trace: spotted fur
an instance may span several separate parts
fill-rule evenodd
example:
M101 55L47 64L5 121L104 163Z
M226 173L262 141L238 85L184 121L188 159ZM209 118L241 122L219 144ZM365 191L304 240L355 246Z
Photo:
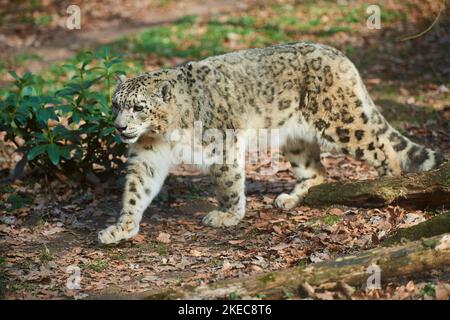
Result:
M276 206L287 209L292 208L300 203L310 187L322 183L325 172L319 157L321 151L335 151L350 155L374 165L380 175L399 175L401 171L420 171L432 169L445 159L433 151L412 142L390 126L379 112L368 94L356 68L342 53L328 46L306 42L300 42L259 49L251 49L208 58L197 62L190 62L176 68L143 74L134 78L123 80L118 86L113 98L113 108L117 115L115 124L123 140L130 144L129 171L126 181L122 213L117 224L109 227L99 233L99 240L103 243L114 243L134 236L138 231L142 213L158 192L173 162L170 153L177 145L167 138L176 129L182 128L193 131L194 121L202 121L206 128L215 128L220 130L235 129L238 137L241 129L275 128L280 130L285 156L290 161L298 182L291 194L281 194L275 201ZM209 213L203 220L205 224L216 227L236 225L243 217L245 212L244 180L245 176L244 166L235 159L226 165L213 164L210 170L216 189L219 208ZM236 137L232 146L238 152L242 147Z

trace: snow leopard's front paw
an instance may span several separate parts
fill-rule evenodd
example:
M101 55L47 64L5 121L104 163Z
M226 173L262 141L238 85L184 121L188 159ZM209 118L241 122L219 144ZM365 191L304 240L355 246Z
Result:
M289 210L297 206L301 201L301 197L300 197L296 195L291 195L284 193L282 193L276 198L274 202L275 206L282 209Z
M234 226L238 224L242 218L236 213L226 212L218 210L214 210L210 212L203 218L202 223L205 225L215 227L217 228L222 227L227 227Z
M124 229L122 225L118 224L119 225L113 225L108 227L104 229L98 233L98 239L100 243L105 244L114 244L120 242L121 240L125 240L129 239L133 237L137 234L139 230L138 226L128 231Z

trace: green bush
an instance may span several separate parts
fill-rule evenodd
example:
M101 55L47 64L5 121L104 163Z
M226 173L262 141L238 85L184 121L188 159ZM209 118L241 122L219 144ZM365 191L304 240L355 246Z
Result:
M85 173L100 167L107 172L113 170L116 164L122 164L120 157L124 154L125 148L114 132L112 111L110 107L115 75L123 73L121 69L122 65L120 56L111 54L109 48L105 47L95 53L85 52L77 56L74 62L61 66L69 76L60 89L52 92L45 92L43 88L45 84L43 78L28 72L19 77L13 70L9 73L14 79L12 86L3 96L0 101L0 131L6 131L6 139L16 144L18 152L23 153L32 168L39 168L46 172L51 174L55 168L68 174L77 173Z

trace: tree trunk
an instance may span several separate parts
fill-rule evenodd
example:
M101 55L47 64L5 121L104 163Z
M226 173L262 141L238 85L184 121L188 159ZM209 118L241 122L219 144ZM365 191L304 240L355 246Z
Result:
M311 188L305 199L305 205L316 207L326 206L337 204L360 207L380 207L391 204L399 205L406 208L417 209L450 207L450 161L436 170L425 172L408 174L398 177L384 177L374 180L329 183L316 186Z
M368 266L377 266L381 272L380 277L384 283L390 279L401 276L413 276L418 273L450 266L450 233L398 246L378 248L355 255L339 258L333 261L322 262L304 267L299 267L265 273L238 279L222 281L203 286L164 290L155 292L145 292L133 296L133 298L150 299L212 299L229 298L233 296L241 298L256 298L262 295L270 299L283 298L287 292L297 292L302 287L310 285L330 288L340 284L347 284L360 287L365 286L369 277L372 273L368 273Z

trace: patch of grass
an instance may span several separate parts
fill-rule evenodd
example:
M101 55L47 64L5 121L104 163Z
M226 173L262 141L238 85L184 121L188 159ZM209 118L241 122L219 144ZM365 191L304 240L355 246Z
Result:
M256 238L260 233L260 232L257 228L253 228L248 232L247 233L244 238L247 240L250 240Z
M215 267L219 267L223 265L223 261L221 259L215 258L211 258L209 261L210 264L211 262L211 265Z
M344 11L344 16L341 18L337 19L338 22L353 23L360 23L365 21L366 17L363 11L363 8L357 8L346 6L340 6L340 10ZM351 10L347 10L347 8L349 9Z
M195 15L186 15L176 20L174 24L176 25L193 24L198 21L199 17Z
M260 299L264 299L268 297L267 296L266 294L262 294L258 293L257 295L256 293L256 298Z
M238 292L231 292L229 296L230 300L238 300L239 298L238 294L236 293Z
M156 241L152 241L151 244L153 250L157 252L160 256L164 256L167 255L168 251L168 247L166 244Z
M39 17L35 20L35 23L36 25L45 26L49 25L52 21L52 16L48 15L44 15Z
M169 284L171 284L175 286L181 286L183 281L183 279L179 277L177 277L177 278L169 280Z
M46 221L47 222L44 216L40 216L36 221L36 226L41 226L45 225Z
M330 226L335 224L342 220L342 216L332 215L329 214L322 218L322 222L327 225L331 225Z
M294 295L293 292L290 291L286 289L283 289L285 299L289 299L287 300L293 299Z
M14 192L14 188L11 187L7 185L3 186L0 186L0 193L2 194L6 193L10 193Z
M257 20L257 18L253 16L243 16L241 17L233 17L229 20L229 24L231 24L235 26L240 26L246 28L251 28L255 27Z
M126 253L121 252L117 252L112 254L111 253L111 257L112 259L122 261L127 259L128 257Z
M25 291L28 293L32 293L30 294L35 295L36 292L39 287L39 284L35 283L25 282L20 282L16 283L13 283L11 286L11 291L16 292L21 291Z
M21 193L16 193L18 194L11 194L8 198L6 202L9 204L8 211L13 211L21 208L28 205L32 204L33 200L33 199L30 195Z
M157 6L158 6L162 7L170 4L171 2L172 4L172 0L157 0Z
M53 260L54 257L52 252L50 250L45 244L44 247L41 252L39 256L40 261L44 262L48 262Z
M381 23L386 22L392 22L401 20L405 20L407 17L404 11L391 10L386 8L382 8L380 14L381 12Z
M309 259L305 258L300 260L296 263L296 267L298 268L302 268L306 267L309 263L308 264L308 260Z
M96 260L92 262L81 266L84 268L92 270L96 272L100 272L106 269L108 265L108 263L106 260L102 259L96 259Z
M427 283L421 291L422 296L426 296L433 297L433 299L436 295L435 285L432 283Z
M323 30L321 30L315 33L317 36L322 37L327 37L335 34L341 32L348 32L352 31L352 28L348 26L332 26L334 27L327 28Z

